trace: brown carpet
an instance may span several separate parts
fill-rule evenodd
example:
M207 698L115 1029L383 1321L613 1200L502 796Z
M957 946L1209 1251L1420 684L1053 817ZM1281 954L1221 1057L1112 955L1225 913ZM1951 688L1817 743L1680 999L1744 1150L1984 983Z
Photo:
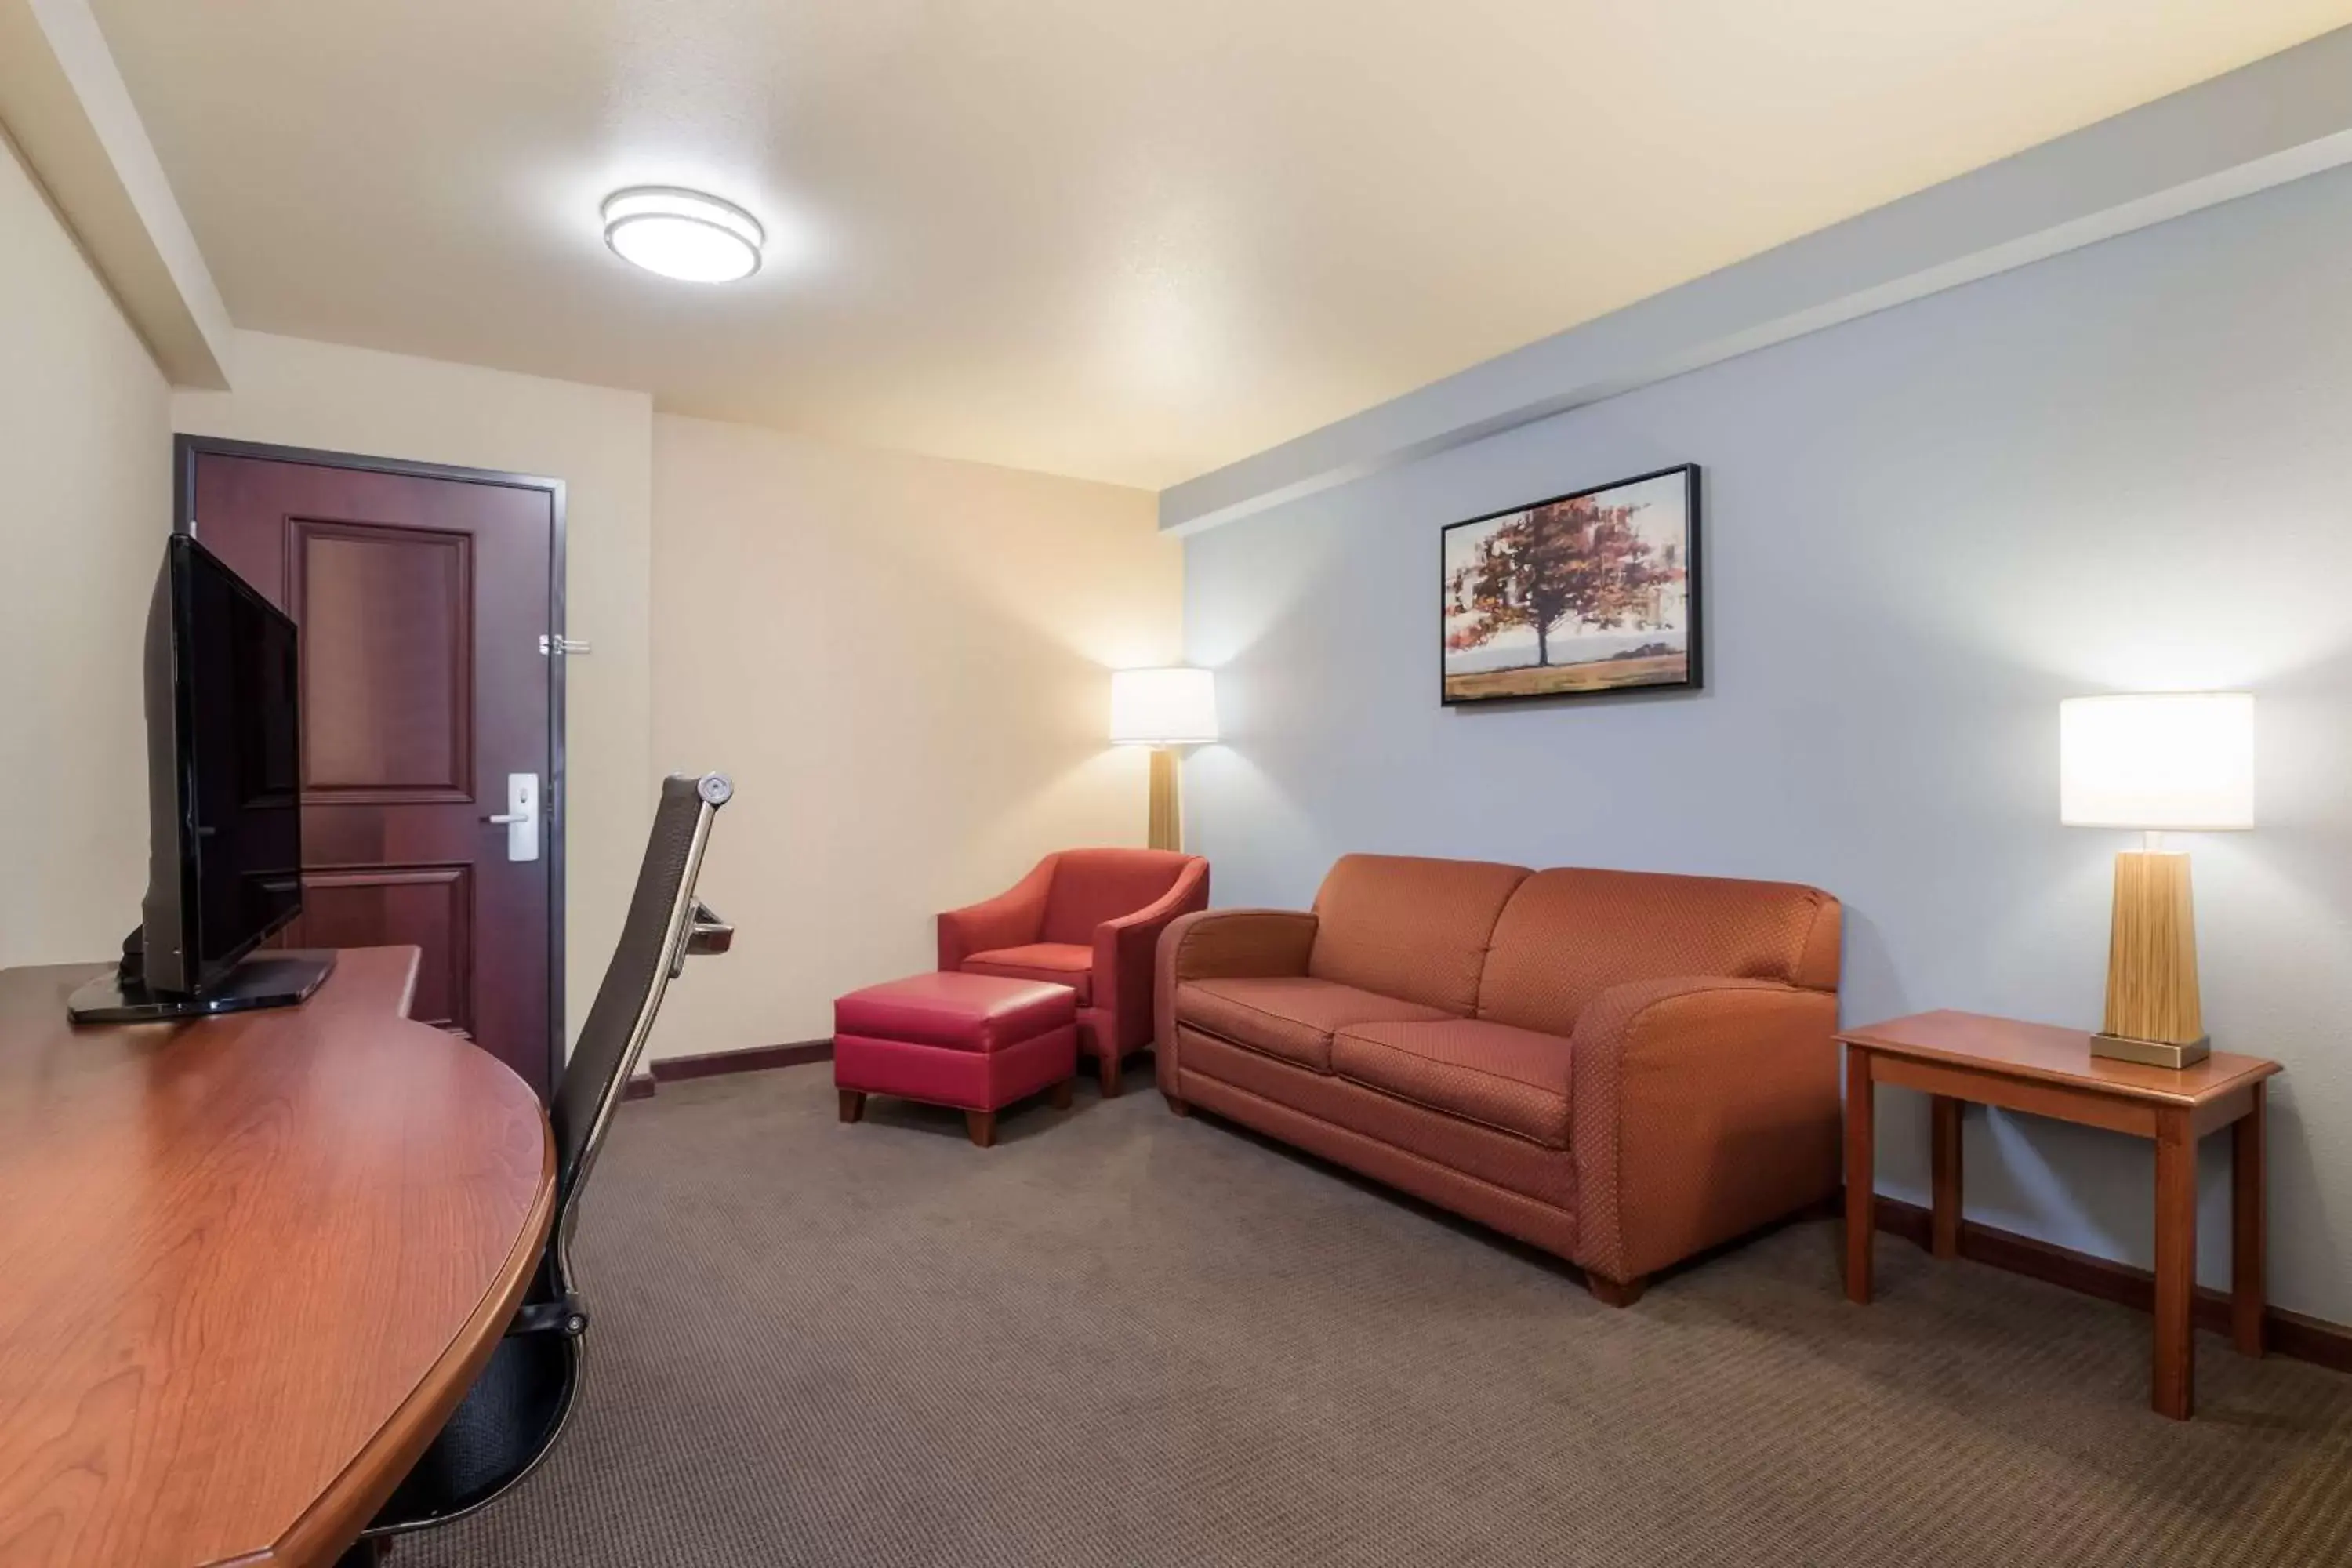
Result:
M2202 1337L2199 1420L2179 1426L2147 1412L2146 1319L1970 1263L1937 1267L1906 1244L1882 1242L1880 1304L1851 1309L1838 1294L1832 1226L1797 1225L1663 1281L1629 1311L1593 1303L1570 1271L1211 1121L1173 1119L1153 1091L1011 1113L995 1151L970 1148L956 1118L877 1100L865 1125L840 1127L823 1067L668 1085L621 1116L586 1199L579 1266L594 1316L584 1405L542 1471L476 1520L402 1543L393 1568L939 1564L2341 1564L2352 1560L2352 1379L2277 1358L2254 1363Z

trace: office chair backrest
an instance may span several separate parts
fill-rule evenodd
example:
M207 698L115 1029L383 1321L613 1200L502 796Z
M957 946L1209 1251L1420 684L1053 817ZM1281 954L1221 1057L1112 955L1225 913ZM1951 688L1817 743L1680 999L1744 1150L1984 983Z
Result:
M557 1149L558 1227L563 1226L658 1011L667 984L689 952L723 952L732 933L694 899L696 881L715 814L731 796L731 783L721 773L667 777L623 931L592 1007L562 1074L550 1111Z

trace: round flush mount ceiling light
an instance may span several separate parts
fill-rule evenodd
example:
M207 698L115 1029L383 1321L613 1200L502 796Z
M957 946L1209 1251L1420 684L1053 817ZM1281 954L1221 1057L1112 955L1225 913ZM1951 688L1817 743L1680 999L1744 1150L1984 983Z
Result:
M693 282L728 282L746 278L758 270L765 235L760 223L742 208L716 197L682 188L646 186L617 191L602 205L605 242L617 255L637 266L665 277Z

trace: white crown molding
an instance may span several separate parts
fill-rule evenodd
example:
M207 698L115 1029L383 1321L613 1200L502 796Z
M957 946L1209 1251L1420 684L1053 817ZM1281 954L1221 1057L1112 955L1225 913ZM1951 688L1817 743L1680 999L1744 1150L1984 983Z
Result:
M87 0L0 0L0 123L165 375L174 385L226 388L231 321Z
M2352 27L2347 27L1903 198L1515 351L1160 492L1160 528L1176 534L1198 531L1711 363L2352 162Z

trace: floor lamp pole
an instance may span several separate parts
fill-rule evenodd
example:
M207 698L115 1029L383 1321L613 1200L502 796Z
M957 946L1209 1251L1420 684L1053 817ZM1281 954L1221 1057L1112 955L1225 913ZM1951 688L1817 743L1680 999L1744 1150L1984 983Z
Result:
M1150 750L1148 844L1152 848L1177 851L1182 850L1182 822L1179 787L1178 758L1173 747L1158 746Z

